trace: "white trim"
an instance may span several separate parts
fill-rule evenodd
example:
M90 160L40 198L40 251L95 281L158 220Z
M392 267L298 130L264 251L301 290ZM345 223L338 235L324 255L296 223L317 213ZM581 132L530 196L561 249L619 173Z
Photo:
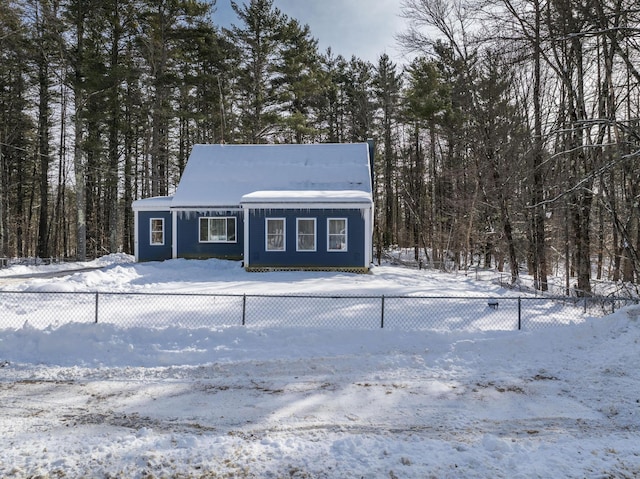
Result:
M357 209L359 210L372 207L372 201L364 201L359 203L353 202L346 202L342 203L338 202L291 202L266 203L252 202L243 202L241 206L245 209L328 209Z
M313 217L300 217L296 219L296 251L304 253L305 252L317 252L317 218ZM313 249L300 249L299 237L300 233L299 228L299 221L313 221Z
M249 240L250 237L249 228L250 217L243 211L241 215L244 226L244 253L243 257L244 261L244 268L248 268L250 263L250 259Z
M327 220L327 252L337 253L342 252L348 252L348 218L344 217L328 217ZM331 244L330 239L331 235L330 228L330 221L344 221L345 229L344 227L345 249L331 249L330 244Z
M165 218L161 217L149 217L149 246L164 246L166 242L165 239L166 232L165 223ZM162 237L161 242L154 242L153 238L154 232L153 225L154 221L161 221L161 228L160 232L162 233Z
M282 217L272 218L267 217L265 220L265 235L264 239L265 243L264 242L266 252L286 252L287 235L286 232L286 218ZM282 235L283 241L282 249L269 249L268 238L269 235L268 224L271 221L282 221L283 225Z
M172 222L172 258L177 260L178 256L178 237L177 214L173 211L171 212Z
M372 242L373 238L373 209L369 208L363 212L364 214L364 267L368 269L373 262L373 246Z
M139 211L136 209L134 209L134 257L136 262L140 261L139 260L139 235L138 230L140 226L139 223Z

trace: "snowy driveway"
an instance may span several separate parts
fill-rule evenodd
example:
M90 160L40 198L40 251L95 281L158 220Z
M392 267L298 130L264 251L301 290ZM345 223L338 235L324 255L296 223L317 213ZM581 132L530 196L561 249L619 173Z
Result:
M132 367L66 367L5 365L2 371L0 431L9 444L0 457L1 477L223 477L370 478L481 477L633 477L640 472L640 415L638 373L623 365L626 340L621 340L620 324L613 321L594 330L593 325L527 336L521 333L453 334L307 330L248 330L236 328L207 333L212 362L193 366ZM148 355L189 355L190 345L181 344L168 351L171 341L144 344L125 331L113 331L112 343L147 349ZM622 350L608 359L595 352L607 344L611 335L617 336ZM591 348L603 364L587 363L579 344ZM191 347L203 344L205 331L197 331ZM591 333L608 336L607 340L594 339Z

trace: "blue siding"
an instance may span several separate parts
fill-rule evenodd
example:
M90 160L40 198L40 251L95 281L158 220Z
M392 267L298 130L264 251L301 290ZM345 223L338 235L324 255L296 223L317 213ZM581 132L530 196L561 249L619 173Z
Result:
M138 214L138 261L160 261L172 258L172 226L171 213L168 211L140 211ZM164 219L164 245L152 245L150 239L150 223L152 218L160 218Z
M177 224L178 234L177 256L181 258L199 259L214 258L229 259L238 260L242 259L244 251L244 236L243 215L242 211L236 211L220 212L213 211L205 213L185 212L178 212ZM236 217L236 243L201 243L199 236L200 231L199 226L200 217Z
M251 209L248 214L250 236L249 243L249 268L301 267L318 268L363 268L366 256L364 251L365 243L365 222L361 211L352 209L303 209L299 210L285 209ZM265 218L286 218L286 251L266 251L265 240ZM296 251L296 218L316 218L316 252L304 252ZM347 251L327 251L327 218L347 218Z

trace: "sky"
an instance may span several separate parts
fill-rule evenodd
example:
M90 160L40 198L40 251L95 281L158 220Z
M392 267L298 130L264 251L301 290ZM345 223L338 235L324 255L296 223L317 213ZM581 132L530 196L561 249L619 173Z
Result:
M353 55L376 64L381 54L386 53L395 62L399 64L404 63L402 51L396 41L396 36L404 31L406 21L400 17L401 4L400 0L274 0L274 6L291 18L297 19L300 23L309 25L313 37L317 39L320 51L324 52L330 47L335 56L339 54L348 59ZM226 26L239 22L230 6L231 0L217 0L214 21L221 25Z

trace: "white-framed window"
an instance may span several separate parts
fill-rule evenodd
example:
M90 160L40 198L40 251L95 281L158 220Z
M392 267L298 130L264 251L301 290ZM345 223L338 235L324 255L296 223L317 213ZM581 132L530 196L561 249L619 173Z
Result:
M328 234L327 247L327 251L347 251L347 218L329 218L327 221L327 230Z
M296 225L297 247L297 251L316 251L316 218L297 218Z
M164 218L150 218L150 245L156 245L161 246L165 244L164 235Z
M201 217L199 223L199 241L202 243L237 243L236 234L236 217Z
M266 251L285 251L286 240L286 220L283 218L265 218L265 247Z

